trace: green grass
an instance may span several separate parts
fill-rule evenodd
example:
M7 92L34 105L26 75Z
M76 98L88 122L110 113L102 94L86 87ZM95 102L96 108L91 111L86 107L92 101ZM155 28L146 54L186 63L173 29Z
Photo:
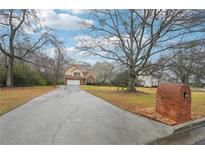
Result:
M134 107L141 108L155 108L156 100L156 88L152 88L136 87L136 89L140 92L136 93L127 93L126 90L119 90L118 91L116 87L100 86L91 86L83 85L85 86L81 86L81 89L85 90L92 94L101 98L113 104L125 109L129 111ZM194 91L196 90L192 91L192 109L193 115L198 117L205 116L205 92L199 91Z

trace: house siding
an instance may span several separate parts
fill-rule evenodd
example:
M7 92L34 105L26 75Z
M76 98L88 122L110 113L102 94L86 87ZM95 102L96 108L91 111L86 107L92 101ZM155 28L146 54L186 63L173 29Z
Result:
M64 83L67 84L67 80L80 80L80 84L82 85L87 83L88 82L93 82L91 83L95 82L95 75L94 77L92 73L91 75L91 71L93 71L92 69L88 69L86 70L85 68L81 70L81 68L76 65L72 67L69 67L66 71L65 69L64 78ZM80 73L80 76L74 76L74 73L76 72Z

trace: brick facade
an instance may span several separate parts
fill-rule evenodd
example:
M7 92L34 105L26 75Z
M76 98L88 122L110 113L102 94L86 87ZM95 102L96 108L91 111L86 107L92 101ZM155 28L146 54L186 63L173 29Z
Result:
M156 111L161 114L167 117L172 120L176 121L177 124L182 123L191 120L191 93L190 89L187 85L183 84L165 83L161 83L163 84L160 84L157 90L156 99Z

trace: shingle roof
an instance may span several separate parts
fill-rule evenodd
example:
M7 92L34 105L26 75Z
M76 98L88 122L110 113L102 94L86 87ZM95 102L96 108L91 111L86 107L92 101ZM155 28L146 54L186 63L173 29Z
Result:
M79 64L74 64L69 66L65 69L68 70L76 66L78 68L84 73L86 73L86 77L90 76L91 75L95 77L95 72L93 68L92 70L92 67L87 65Z

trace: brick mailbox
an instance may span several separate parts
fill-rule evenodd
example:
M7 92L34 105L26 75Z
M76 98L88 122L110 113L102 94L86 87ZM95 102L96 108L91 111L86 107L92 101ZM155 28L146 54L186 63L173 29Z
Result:
M176 121L177 124L185 122L191 120L191 93L190 89L187 85L183 84L177 84L165 82L165 83L160 84L157 89L156 100L156 111L161 114L167 117L172 120Z

